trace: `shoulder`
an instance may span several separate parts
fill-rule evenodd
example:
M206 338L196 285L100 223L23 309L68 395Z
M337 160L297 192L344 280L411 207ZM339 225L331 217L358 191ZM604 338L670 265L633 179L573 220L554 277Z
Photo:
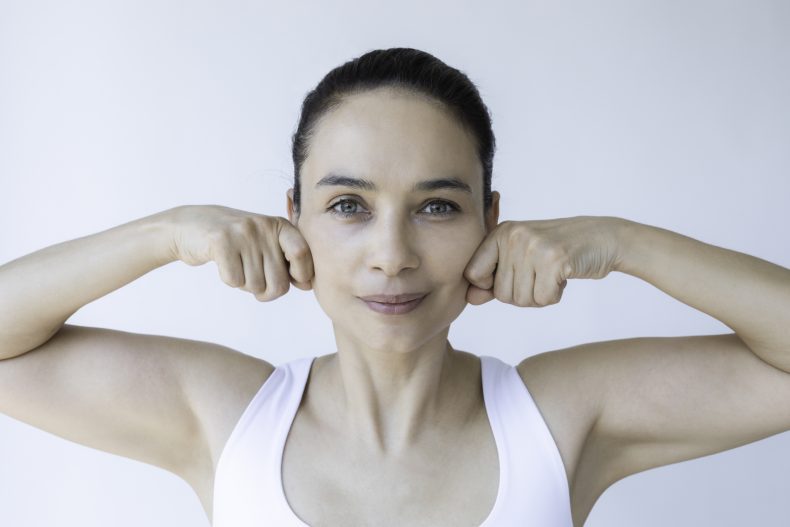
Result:
M557 446L564 464L569 483L573 482L588 435L595 423L599 412L598 399L594 393L601 387L591 386L590 376L585 374L585 366L579 359L579 354L568 353L567 350L552 350L530 356L521 361L515 368L542 416Z
M253 398L275 370L275 366L266 360L225 347L221 353L206 354L200 358L205 362L200 371L201 375L193 377L184 383L184 388L190 401L196 420L200 423L203 435L202 455L204 468L213 470L217 463L222 450L238 420Z

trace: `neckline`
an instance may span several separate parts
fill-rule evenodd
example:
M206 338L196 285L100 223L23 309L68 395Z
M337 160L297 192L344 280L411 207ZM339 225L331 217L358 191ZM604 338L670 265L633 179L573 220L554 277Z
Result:
M493 375L493 371L489 372L489 361L497 360L493 357L479 356L481 365L481 381L483 390L484 402L488 423L494 436L499 468L499 478L496 498L494 504L486 517L478 527L487 527L497 516L502 505L507 471L507 467L504 462L505 444L500 425L499 416L493 403L493 394L489 393L493 386L486 382L486 377ZM288 427L279 446L275 465L276 471L274 478L275 486L283 508L291 518L300 527L310 527L292 509L285 494L282 477L282 471L285 445L299 407L304 395L304 391L316 357L312 357L306 367L306 373L300 369L299 372L305 374L298 379L301 383L301 395L295 403Z

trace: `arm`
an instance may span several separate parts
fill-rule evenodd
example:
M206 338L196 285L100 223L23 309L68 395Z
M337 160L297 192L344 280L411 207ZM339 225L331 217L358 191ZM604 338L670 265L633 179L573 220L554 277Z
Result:
M790 270L753 256L708 244L668 230L631 221L615 218L620 227L616 229L620 256L614 270L643 279L680 301L713 317L730 327L755 355L767 363L785 372L790 372Z
M172 209L123 224L101 232L54 245L16 259L0 266L0 359L12 358L32 350L50 339L80 307L125 285L154 269L175 260L170 245L168 231Z
M0 412L46 431L87 446L142 461L173 472L195 485L206 480L237 417L273 367L267 362L220 345L185 339L63 324L80 306L119 288L151 270L176 259L170 246L173 227L181 222L181 206L100 232L54 245L12 261L0 267L0 371ZM200 230L194 239L205 239Z
M588 343L527 357L517 367L523 381L542 399L552 431L572 430L558 435L570 476L577 474L599 494L614 481L641 471L734 448L790 429L790 319L790 271L757 258L707 244L673 232L614 217L580 217L565 219L522 222L513 227L521 231L527 250L496 244L516 255L526 254L526 259L516 261L528 279L536 268L535 297L541 305L558 297L564 275L550 272L572 261L573 278L603 278L611 269L641 278L677 299L722 321L738 333L676 337L643 337Z

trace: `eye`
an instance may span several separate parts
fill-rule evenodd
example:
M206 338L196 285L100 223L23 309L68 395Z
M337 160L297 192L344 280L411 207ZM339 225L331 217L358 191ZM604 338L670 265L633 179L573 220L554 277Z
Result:
M443 200L433 200L424 208L428 208L437 203L439 207L446 207L442 212L437 212L431 215L446 216L452 214L459 211L458 207L451 203Z
M345 198L337 201L326 210L332 214L347 218L351 217L357 214L353 209L360 205L358 201L349 198ZM441 208L445 209L438 212L427 213L431 216L440 216L438 217L448 216L460 212L460 209L454 204L448 201L442 200L434 200L426 204L427 205L421 210L437 205ZM341 207L342 211L337 209L337 205L349 205L345 207Z
M343 210L337 210L337 205L360 205L357 201L350 199L341 199L336 202L327 209L330 213L344 217L349 217L353 216L356 212L349 211L347 207Z

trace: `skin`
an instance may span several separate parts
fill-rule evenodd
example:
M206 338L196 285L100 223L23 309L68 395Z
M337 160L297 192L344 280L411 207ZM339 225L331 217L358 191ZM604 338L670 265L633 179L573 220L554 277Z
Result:
M283 455L283 487L289 501L310 525L405 524L457 525L486 517L494 502L496 446L481 405L479 357L452 349L447 340L449 325L470 301L493 299L521 306L542 306L559 300L556 291L567 278L602 278L611 270L633 275L733 329L735 333L678 337L643 337L594 342L530 356L516 366L555 439L567 471L574 525L581 526L600 495L617 480L646 470L731 449L790 429L789 272L785 267L659 228L613 217L579 217L498 223L498 193L490 214L483 216L481 175L470 136L439 106L412 94L379 91L356 95L321 122L304 170L302 215L295 217L289 192L288 215L310 246L315 270L310 286L334 324L338 353L316 358ZM82 306L175 259L173 225L225 225L242 249L249 249L250 230L234 228L240 214L268 227L271 218L215 205L173 209L32 253L2 266L0 286L6 337L0 349L0 412L67 439L164 468L190 483L212 518L214 476L221 453L242 412L275 368L270 363L214 343L63 324ZM422 306L407 316L386 316L370 311L355 295L430 290ZM409 190L414 182L450 172L470 185L471 195L448 190L413 195ZM365 176L379 187L377 192L314 186L329 170ZM293 259L301 259L291 223L275 237L262 236L272 253L275 239ZM354 195L359 216L346 219L326 213L329 206ZM461 213L436 219L425 208L439 198L456 203ZM193 237L203 243L211 231L198 229ZM309 280L306 266L292 278ZM184 262L204 261L194 254Z
M324 116L317 127L301 172L301 210L295 214L292 188L287 192L288 217L310 245L315 271L312 286L319 304L332 321L338 352L317 359L310 377L323 401L322 415L346 432L355 446L385 457L403 455L421 441L421 433L440 424L459 427L480 401L463 395L473 381L468 354L454 350L447 339L450 325L467 306L466 294L470 284L463 276L465 267L487 233L497 226L499 194L493 191L493 203L488 213L484 213L482 167L475 150L474 138L441 106L421 96L391 88L382 88L349 96L340 106ZM386 315L372 311L358 296L429 291L419 306L408 314ZM412 192L411 187L420 180L456 176L471 187L471 193L452 189ZM332 172L373 181L376 191L341 186L316 186L317 181ZM460 210L445 216L437 214L453 208L436 200L449 201ZM334 205L334 210L353 213L348 219L327 210ZM341 198L355 200L338 205Z

